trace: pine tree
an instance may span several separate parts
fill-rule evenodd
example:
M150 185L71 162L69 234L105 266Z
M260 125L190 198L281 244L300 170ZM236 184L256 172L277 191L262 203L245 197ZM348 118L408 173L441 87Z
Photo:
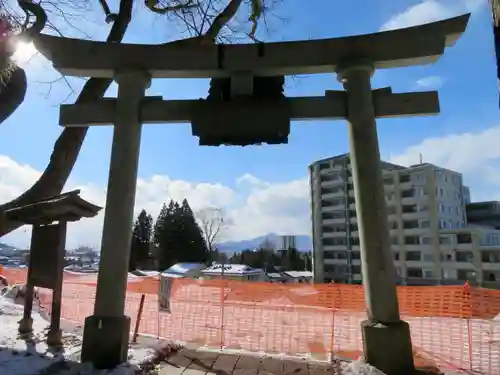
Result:
M187 200L184 199L181 206L176 205L176 213L175 217L177 221L176 226L177 230L176 235L178 241L177 243L179 246L178 253L182 261L191 262L207 262L211 259L201 229L196 220L193 212Z
M175 241L174 235L175 231L175 202L171 200L168 205L164 204L163 205L155 224L154 233L154 244L157 249L158 262L159 270L162 271L168 268L176 262L177 260L175 256L175 249L174 245Z
M143 265L149 260L150 245L153 229L153 218L143 209L139 214L133 226L129 265L129 270L134 270L138 267Z

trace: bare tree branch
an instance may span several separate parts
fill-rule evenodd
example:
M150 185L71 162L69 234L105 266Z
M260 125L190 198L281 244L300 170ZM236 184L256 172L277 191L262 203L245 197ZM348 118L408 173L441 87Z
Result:
M181 22L192 37L187 39L175 41L171 43L213 43L217 40L228 43L233 40L255 34L256 28L249 33L242 31L242 24L237 20L236 16L242 5L254 0L223 0L148 0L146 6L156 14L161 14L168 19ZM60 193L64 187L74 166L87 133L88 127L65 128L55 143L48 165L38 180L33 186L17 198L0 206L0 237L18 228L22 224L9 221L5 215L5 211L11 208L31 203ZM41 0L48 15L53 14L69 23L72 18L80 11L86 10L91 3L87 0ZM121 0L118 14L107 39L108 42L119 43L123 38L132 17L133 0ZM76 101L78 103L100 100L104 95L113 80L107 79L91 78L86 83ZM281 1L279 0L259 0L258 5L251 13L250 20L258 21L268 1ZM209 242L213 245L223 226L217 230L212 228ZM105 0L94 0L99 2L105 13L111 12ZM75 14L65 11L65 6L74 8ZM50 21L47 26L53 28L57 33L62 34ZM0 8L5 4L7 0L0 0ZM50 5L50 10L46 8L45 4Z
M166 6L162 8L158 6L159 2L159 0L146 0L146 6L152 11L158 14L165 14L171 12L193 8L197 7L200 5L193 0L189 0L185 3L182 3L169 6Z
M229 220L225 216L225 211L221 208L212 207L208 207L199 211L196 216L200 224L201 230L209 251L214 251L216 243L219 241L224 234L224 232L231 224Z

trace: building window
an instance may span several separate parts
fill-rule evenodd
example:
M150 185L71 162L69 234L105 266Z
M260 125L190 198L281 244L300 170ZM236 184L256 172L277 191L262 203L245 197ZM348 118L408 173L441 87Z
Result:
M406 261L421 261L421 253L417 251L410 251L406 252Z
M406 245L418 245L420 244L420 240L418 236L405 236L404 239Z
M423 277L423 273L422 269L418 268L409 268L408 267L407 272L408 277L413 278L421 278Z
M410 182L410 175L408 174L400 174L399 177L400 182L403 183Z
M433 271L429 269L424 269L423 272L423 278L428 279L433 279L434 277Z
M457 243L460 244L468 244L472 243L472 237L470 233L459 233L461 234L457 234Z
M439 239L439 243L442 245L452 245L453 243L452 238L449 236L440 236Z
M460 252L456 252L456 261L459 262L465 262L469 263L473 262L473 253L471 252L462 252L458 251Z
M423 228L429 228L430 226L430 221L428 220L421 220L420 223L420 227Z
M425 173L422 172L412 173L412 180L417 183L425 183L426 181L426 177Z
M431 253L424 253L422 254L423 256L423 261L428 262L433 262L434 258L433 259L433 254Z
M423 236L425 237L421 237L421 244L425 245L429 245L433 242L432 241L431 237Z

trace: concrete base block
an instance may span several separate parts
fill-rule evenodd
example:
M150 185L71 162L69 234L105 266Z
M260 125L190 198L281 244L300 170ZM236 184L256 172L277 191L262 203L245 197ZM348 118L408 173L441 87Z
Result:
M62 331L59 329L56 330L50 329L46 340L47 345L53 347L61 347L63 346L62 337Z
M92 362L97 369L111 369L127 361L128 357L128 352L130 325L130 319L128 316L114 317L105 317L93 315L86 318L85 323L81 358L81 362Z
M19 322L18 332L21 334L25 334L32 333L33 331L33 320L30 316L29 318L22 318Z
M415 373L409 324L403 321L389 324L378 323L367 320L361 323L362 330L364 353L365 361L378 369L387 375L408 375Z

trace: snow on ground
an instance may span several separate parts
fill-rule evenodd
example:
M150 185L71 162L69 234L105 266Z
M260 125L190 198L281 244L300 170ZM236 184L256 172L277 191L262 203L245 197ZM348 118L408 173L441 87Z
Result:
M7 375L29 375L36 374L45 369L64 359L65 352L55 352L50 350L44 343L47 321L41 317L39 313L33 313L33 325L34 333L31 337L19 338L18 329L18 322L22 317L23 311L23 307L4 297L0 297L0 373ZM64 350L71 351L70 347Z
M4 289L0 298L0 375L49 375L53 374L62 375L134 375L138 373L145 373L145 369L153 368L152 364L158 356L159 348L134 348L129 350L129 362L113 370L105 371L94 370L90 364L81 364L70 359L81 353L81 337L72 333L63 333L63 348L58 350L49 347L45 344L48 322L35 306L32 314L33 320L33 334L22 338L18 333L18 323L23 314L22 300L12 298L16 295L16 287Z

